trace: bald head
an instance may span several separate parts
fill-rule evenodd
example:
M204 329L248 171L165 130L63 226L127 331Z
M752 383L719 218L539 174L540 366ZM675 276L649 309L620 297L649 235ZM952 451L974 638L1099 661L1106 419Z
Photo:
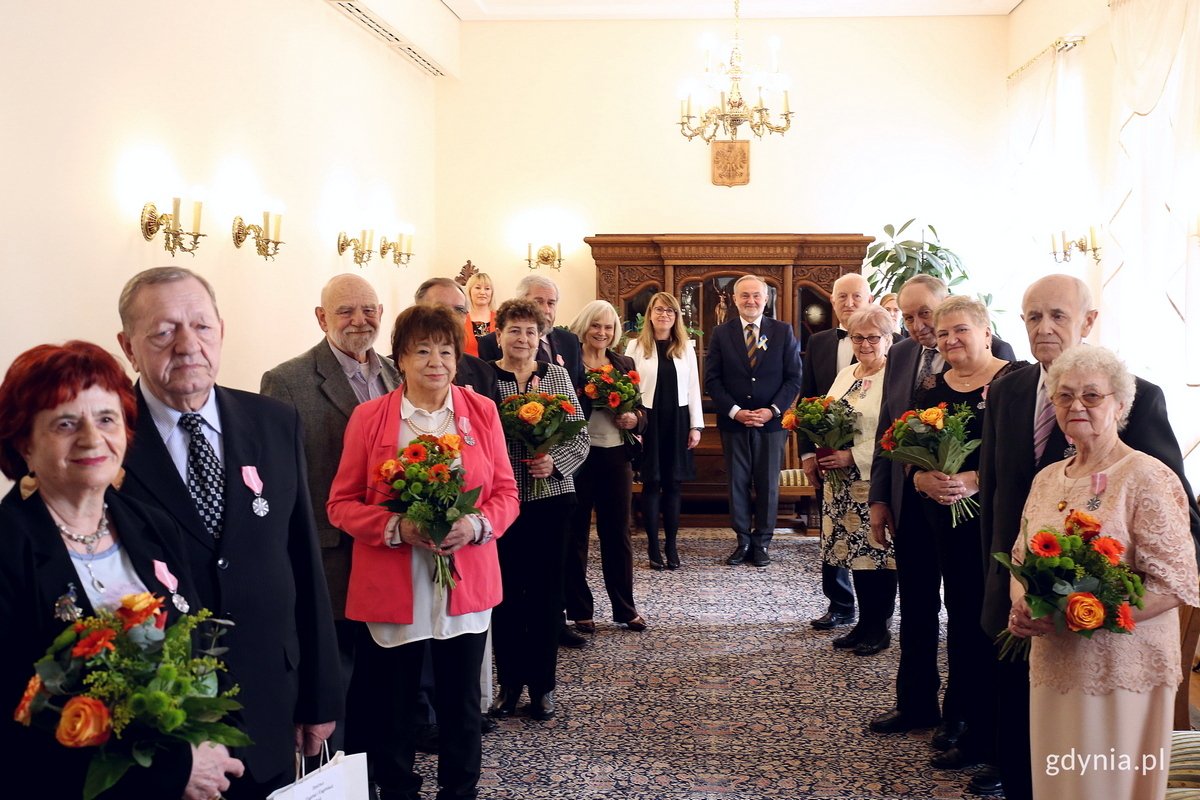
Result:
M840 325L844 327L851 316L858 310L869 304L873 300L866 278L859 273L848 273L838 278L833 285L831 302Z
M360 276L348 272L334 277L326 284L321 293L321 305L314 310L320 326L329 342L340 351L360 362L365 362L378 333L379 322L384 311L372 286Z
M1032 354L1047 369L1062 352L1080 343L1090 332L1098 313L1092 306L1091 294L1086 284L1077 278L1063 274L1051 274L1033 283L1025 292L1022 303L1022 318L1025 324Z

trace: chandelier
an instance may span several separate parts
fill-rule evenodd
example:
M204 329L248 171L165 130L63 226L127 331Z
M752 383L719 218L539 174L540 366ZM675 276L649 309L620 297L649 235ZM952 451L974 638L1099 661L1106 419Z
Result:
M737 140L738 128L744 123L756 137L761 138L765 132L782 134L789 129L791 116L785 77L778 72L777 52L773 51L771 72L752 70L744 66L740 34L740 0L734 0L735 25L731 52L727 63L718 64L715 70L711 68L707 55L704 76L705 90L700 99L700 116L693 115L693 98L691 94L681 104L679 125L682 133L689 141L698 136L707 144L720 133L726 134L731 141ZM779 121L772 121L770 107L764 101L764 97L770 97L782 91L782 111L779 115ZM753 86L757 91L756 104L751 105L746 93Z

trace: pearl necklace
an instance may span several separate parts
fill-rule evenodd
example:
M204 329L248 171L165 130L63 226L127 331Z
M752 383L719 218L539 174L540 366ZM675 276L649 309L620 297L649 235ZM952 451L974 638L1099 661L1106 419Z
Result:
M109 523L107 515L107 505L105 502L97 529L92 534L77 534L71 531L61 522L55 519L56 526L62 535L69 540L84 546L88 560L83 563L97 592L103 592L105 588L104 584L96 576L93 570L92 562L95 558L96 546L102 539L109 535Z
M453 410L449 410L442 423L431 429L426 429L415 423L411 417L405 420L409 427L419 435L427 435L437 437L441 437L449 428L454 419L454 414Z

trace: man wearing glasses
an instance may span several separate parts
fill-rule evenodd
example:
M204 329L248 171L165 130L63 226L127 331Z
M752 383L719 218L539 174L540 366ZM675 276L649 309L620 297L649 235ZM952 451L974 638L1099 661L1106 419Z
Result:
M1058 355L1086 338L1098 315L1085 284L1072 276L1057 274L1044 277L1028 287L1022 302L1022 312L1032 353L1038 363L1012 372L990 384L979 470L982 538L986 557L982 626L990 637L1005 629L1011 604L1009 571L989 557L992 552L1009 553L1020 531L1023 507L1036 472L1073 454L1073 450L1053 419L1053 403L1060 399L1046 397L1046 372ZM998 682L994 695L998 703L997 727L1000 778L981 772L970 781L972 790L1002 787L1009 800L1031 798L1031 757L1029 741L1029 682L1027 661L1001 661L997 670ZM1179 476L1189 501L1191 531L1200 553L1200 518L1189 483L1184 475L1181 451L1171 429L1162 390L1138 377L1130 418L1120 436L1125 443L1162 461ZM1103 397L1081 397L1085 406L1097 405Z

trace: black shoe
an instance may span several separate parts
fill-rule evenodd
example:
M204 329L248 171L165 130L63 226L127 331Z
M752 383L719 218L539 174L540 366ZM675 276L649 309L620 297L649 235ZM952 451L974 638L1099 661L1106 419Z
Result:
M481 715L481 734L484 735L492 733L499 727L497 722L493 719L486 715Z
M967 785L967 790L973 794L983 796L997 796L1003 794L1003 787L999 770L995 766L985 765L971 778Z
M647 552L648 558L651 568L657 571L661 571L665 568L663 558L661 552L656 543L653 547L649 547Z
M877 654L890 647L891 641L891 636L890 632L885 630L882 634L875 636L865 638L856 645L853 651L857 656L871 656Z
M750 549L749 560L752 565L758 568L766 568L771 562L771 560L766 547L755 546Z
M872 719L869 724L869 729L876 733L900 733L921 728L931 728L939 724L940 718L936 713L928 716L922 715L905 714L895 708Z
M931 740L931 746L940 751L946 751L952 748L958 741L965 729L965 723L958 721L953 721L943 720L942 724L936 729Z
M935 769L954 770L960 770L980 763L980 759L955 746L932 757L929 762Z
M656 571L663 571L666 567L662 561L657 561L651 558L650 563L651 568Z
M811 626L815 629L820 630L829 630L834 628L852 624L855 620L854 614L832 611L828 611L826 614L810 621Z
M536 720L543 721L552 718L555 714L555 703L553 690L544 694L532 697L529 709L530 716Z
M749 545L739 544L736 548L726 559L726 564L732 566L740 565L746 561L749 553Z
M559 634L559 646L575 649L582 648L586 646L588 642L587 638L565 626L561 627Z
M501 686L495 699L490 707L488 712L490 716L503 718L511 716L515 713L521 694L523 687L517 687L513 689Z
M436 724L430 725L423 725L415 732L414 737L415 749L419 752L436 755L438 753L439 741L439 730Z
M680 568L680 559L676 547L672 542L666 545L666 567L670 570L676 570Z
M857 626L851 631L836 638L831 642L834 649L853 649L858 645L862 638L862 632Z

